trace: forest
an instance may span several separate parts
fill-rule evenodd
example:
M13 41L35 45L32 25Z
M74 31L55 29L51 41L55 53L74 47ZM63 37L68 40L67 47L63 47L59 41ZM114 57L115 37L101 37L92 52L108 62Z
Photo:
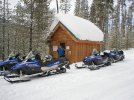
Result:
M49 32L50 32L49 28L54 20L54 16L58 13L68 14L72 9L72 6L71 1L73 0L54 0L56 1L56 5L55 9L50 9L50 4L51 4L53 0L19 0L14 9L9 8L10 4L8 0L0 0L0 59L4 59L8 57L9 54L13 51L18 52L25 55L30 51L32 50L36 50L42 54L43 55L48 54L48 46L46 42L46 38ZM109 50L113 48L121 49L125 49L134 48L134 0L93 0L92 4L90 6L88 2L88 0L76 0L75 2L73 14L76 16L86 19L92 22L96 25L103 31L104 35L104 39L103 44L104 42L103 50Z

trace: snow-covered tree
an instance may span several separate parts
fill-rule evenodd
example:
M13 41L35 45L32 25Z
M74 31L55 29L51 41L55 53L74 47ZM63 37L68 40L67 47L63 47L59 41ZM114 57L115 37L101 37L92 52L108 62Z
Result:
M75 12L74 10L75 15L83 18L88 20L89 18L89 9L88 0L76 0L75 7Z
M61 0L60 3L60 9L64 14L65 12L65 14L69 12L71 8L71 3L70 5L71 0Z
M2 12L0 8L0 15L2 16L0 19L0 20L2 23L0 23L0 59L2 58L3 48L4 46L4 56L6 56L7 57L10 52L13 51L19 52L23 54L26 54L30 51L28 50L33 50L37 49L38 51L42 53L43 51L43 54L47 52L45 43L45 39L46 35L48 32L48 27L50 24L52 15L53 17L53 11L50 10L49 7L51 0L20 0L22 1L18 2L15 8L10 17L8 17L10 14L8 10L7 12L7 5L5 5L6 10L5 11L5 24L3 24L3 2L1 5L2 5ZM5 30L5 34L3 35L3 25L7 25L4 28ZM9 4L7 3L5 2L5 4ZM3 37L4 35L4 38ZM3 41L4 40L4 43Z
M111 37L112 41L111 39L112 44L111 42L111 48L117 48L117 50L120 46L119 45L120 38L119 37L120 34L119 33L119 26L120 28L119 24L120 22L119 21L120 19L119 14L120 10L119 9L119 5L117 5L114 7L114 11L112 15L112 26Z
M102 31L104 31L105 24L107 21L110 13L112 13L113 9L113 0L93 0L93 2L91 6L90 16L90 20L98 26L99 26Z
M104 48L102 49L107 49L108 43L109 39L108 41L109 33L108 32L109 28L108 30L109 25L108 27L109 23L109 18L112 16L110 16L113 11L113 0L93 0L93 2L91 6L90 17L91 22L92 22L98 26L105 34L104 35Z
M44 40L46 40L41 37L44 37L44 33L47 33L47 30L49 23L51 15L51 11L49 9L50 1L52 0L22 0L22 3L24 3L25 10L25 14L29 17L27 17L29 30L28 33L29 31L29 51L31 51L31 50L40 48L40 52L41 50L44 45L39 44L41 43L44 43L43 39Z
M132 31L132 27L133 27L131 23L132 23L133 13L132 15L133 11L133 7L131 4L131 6L127 8L128 5L126 5L127 3L125 2L129 2L131 1L122 0L118 0L118 2L115 8L114 9L114 13L111 15L113 16L112 19L112 33L111 31L112 35L111 33L112 39L111 48L113 48L113 47L118 49L131 48L133 47L132 44L134 36ZM128 8L128 12L127 10Z
M80 0L76 0L75 4L75 8L74 12L75 16L80 16Z
M0 0L0 52L3 52L2 51L2 1ZM2 54L0 53L0 60L2 58Z
M1 48L0 46L0 51L2 55L1 54L2 58L3 59L4 59L8 53L9 50L9 40L8 42L9 38L9 31L8 33L9 23L10 15L11 13L10 12L8 0L2 0L4 1L0 0L0 23L1 21L0 28L0 35L1 39L0 37L0 42ZM8 50L6 50L7 48Z
M128 10L127 19L127 28L126 39L125 43L126 41L126 46L125 46L127 50L129 48L133 48L134 46L134 35L133 22L132 24L133 20L133 16L134 18L133 14L134 10L134 6L132 2L132 6L131 4Z
M81 8L80 13L81 17L85 19L89 19L89 9L88 0L82 0L81 3Z

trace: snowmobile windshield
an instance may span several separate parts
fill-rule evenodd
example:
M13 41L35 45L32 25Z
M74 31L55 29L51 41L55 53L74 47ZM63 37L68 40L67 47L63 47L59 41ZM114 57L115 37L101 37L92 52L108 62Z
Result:
M35 59L35 56L32 51L26 56L26 57L24 61L26 61L30 59L33 60Z
M15 55L14 52L11 52L9 55L8 59L6 60L10 60L15 59Z
M15 55L12 51L9 55L9 57L14 57Z

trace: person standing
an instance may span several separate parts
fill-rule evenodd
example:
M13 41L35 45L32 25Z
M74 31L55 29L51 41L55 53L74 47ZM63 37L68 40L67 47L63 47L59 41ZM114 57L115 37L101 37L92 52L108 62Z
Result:
M65 57L65 52L64 47L63 49L60 45L57 50L58 55L59 59L61 57Z

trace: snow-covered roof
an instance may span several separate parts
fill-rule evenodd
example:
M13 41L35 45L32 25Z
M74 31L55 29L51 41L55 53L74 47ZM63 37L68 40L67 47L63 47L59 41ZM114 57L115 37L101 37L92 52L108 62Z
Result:
M96 25L89 21L79 17L67 14L59 14L55 16L55 19L50 28L50 31L53 31L56 26L59 22L63 24L77 39L82 40L97 41L103 41L104 34L103 33Z

